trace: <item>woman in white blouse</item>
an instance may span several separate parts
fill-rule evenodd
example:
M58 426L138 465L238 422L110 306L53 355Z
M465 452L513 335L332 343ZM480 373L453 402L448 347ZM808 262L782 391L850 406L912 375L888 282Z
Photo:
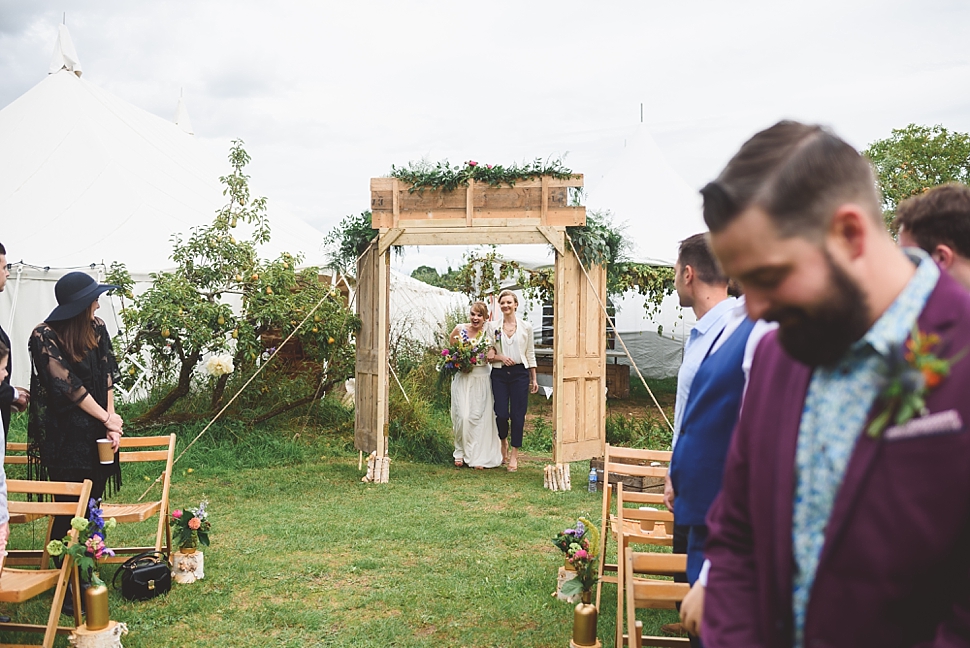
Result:
M502 320L491 324L491 336L492 346L487 357L492 363L491 381L498 434L502 444L503 463L507 463L509 472L516 472L518 450L521 446L529 393L537 393L536 363L532 325L515 316L518 303L516 295L510 290L503 290L499 296L499 307L503 314ZM511 442L508 437L511 431Z

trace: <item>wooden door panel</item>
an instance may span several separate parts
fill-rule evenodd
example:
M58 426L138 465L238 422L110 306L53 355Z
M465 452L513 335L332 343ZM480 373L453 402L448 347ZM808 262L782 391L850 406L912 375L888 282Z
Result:
M387 360L389 337L388 303L389 293L389 253L380 254L377 245L373 245L369 251L359 260L357 271L358 281L356 298L357 312L362 322L362 327L356 338L355 409L355 448L368 454L376 450L379 456L386 455L386 425L388 421L388 369Z

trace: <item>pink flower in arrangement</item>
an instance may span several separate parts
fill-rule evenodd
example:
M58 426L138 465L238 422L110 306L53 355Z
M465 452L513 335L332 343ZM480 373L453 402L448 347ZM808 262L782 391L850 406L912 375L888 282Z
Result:
M492 169L493 167L494 166L490 164L486 164L486 168L488 169Z
M573 554L573 560L583 560L588 558L588 553L586 550L580 549Z
M469 160L467 164L468 164L468 166L474 167L478 165L477 161Z
M177 519L181 519L182 515L182 511L180 509L176 509L171 514L173 518Z
M201 525L200 519L194 517L188 521L187 525L190 529L194 530L198 530Z
M449 350L447 349L443 349L442 352L442 356L443 356L447 357L449 354Z

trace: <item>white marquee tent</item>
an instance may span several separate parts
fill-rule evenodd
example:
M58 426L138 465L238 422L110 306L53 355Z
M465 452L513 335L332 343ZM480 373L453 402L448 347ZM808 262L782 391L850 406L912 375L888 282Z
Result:
M186 235L191 227L208 224L226 203L218 177L231 171L227 162L216 161L194 136L184 104L180 97L174 124L125 102L84 79L66 27L61 24L49 76L0 111L0 239L6 247L12 271L5 291L0 294L0 322L11 336L14 352L14 383L24 385L30 380L25 344L32 328L56 306L52 287L58 278L71 270L85 270L100 281L111 262L123 262L139 285L146 285L149 273L171 268L172 234ZM259 251L263 258L274 258L284 251L303 255L306 265L323 265L322 233L302 221L271 209L269 219L273 239ZM113 331L118 324L114 298L103 298L100 313ZM404 302L415 303L414 286L409 286Z

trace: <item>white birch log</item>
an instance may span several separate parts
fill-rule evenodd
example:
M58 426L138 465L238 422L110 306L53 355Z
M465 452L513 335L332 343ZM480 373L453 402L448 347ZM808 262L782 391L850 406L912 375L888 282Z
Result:
M128 633L127 624L111 621L106 628L96 631L91 631L84 625L75 629L68 638L70 644L76 648L123 648L120 637Z
M175 581L180 584L190 584L196 581L204 578L204 553L200 551L192 553L175 552L172 557L173 563L173 568L172 575Z

